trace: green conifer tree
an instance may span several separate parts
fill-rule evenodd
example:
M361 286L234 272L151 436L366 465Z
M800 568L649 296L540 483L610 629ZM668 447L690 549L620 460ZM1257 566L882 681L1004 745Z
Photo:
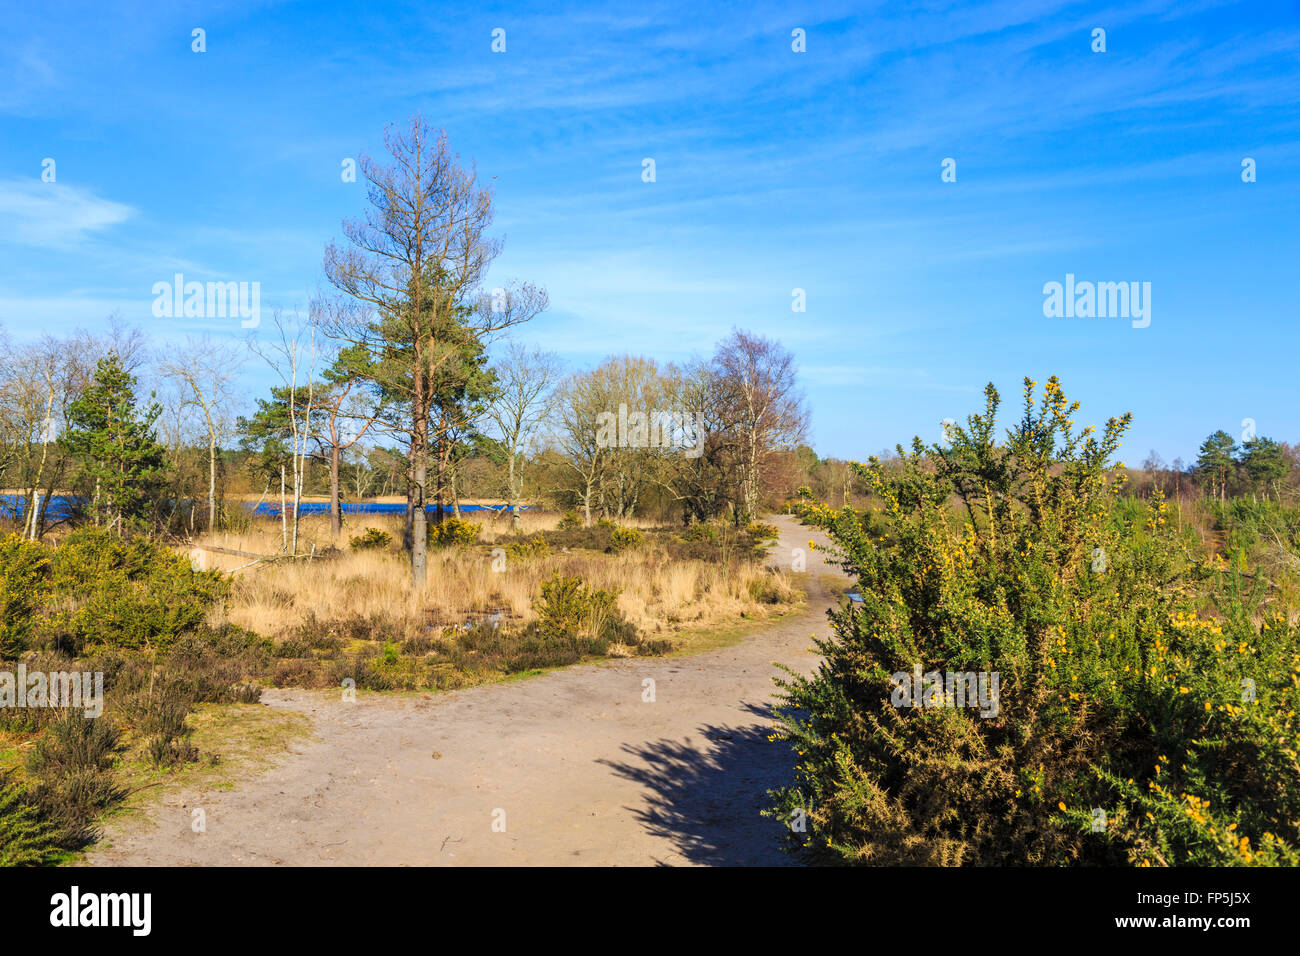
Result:
M91 507L97 524L118 530L143 523L158 500L164 473L165 449L155 438L154 425L162 410L154 401L142 409L136 406L136 378L126 369L115 351L98 361L95 373L86 390L68 408L68 429L60 438L66 449L79 460L91 490Z

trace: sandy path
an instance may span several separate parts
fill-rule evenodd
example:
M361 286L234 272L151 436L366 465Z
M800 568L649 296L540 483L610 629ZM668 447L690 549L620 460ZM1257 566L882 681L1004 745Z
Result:
M353 705L341 702L338 692L267 691L263 701L309 714L316 737L297 745L274 768L224 791L197 789L168 796L147 810L147 820L112 823L106 835L111 846L94 850L87 861L96 865L525 865L788 864L778 848L780 824L759 816L767 788L789 779L786 744L770 742L773 660L810 670L810 634L825 632L829 597L819 578L829 569L820 550L807 554L809 611L759 630L736 646L684 658L628 659L560 670L532 679L438 695L394 697L361 694ZM781 540L771 559L789 565L791 549L824 537L781 517ZM205 809L206 833L191 832L191 808ZM642 702L644 679L655 681L655 702Z

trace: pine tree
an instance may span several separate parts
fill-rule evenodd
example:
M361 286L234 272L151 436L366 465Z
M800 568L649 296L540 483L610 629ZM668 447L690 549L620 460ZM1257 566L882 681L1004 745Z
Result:
M68 408L69 427L60 439L68 451L79 458L88 481L93 485L92 508L97 525L113 527L120 532L126 525L142 522L161 492L164 469L164 448L155 438L154 425L162 410L154 401L142 409L138 408L135 395L136 378L124 368L117 352L111 352L98 362L94 376L85 391Z
M1226 432L1219 430L1209 436L1200 448L1195 471L1208 483L1212 496L1217 488L1218 497L1223 501L1226 496L1226 485L1229 474L1233 471L1237 449L1235 441Z
M1281 446L1271 438L1259 437L1245 443L1242 449L1241 464L1253 488L1257 490L1263 490L1266 496L1270 487L1276 487L1276 483L1288 474L1290 467L1283 454Z

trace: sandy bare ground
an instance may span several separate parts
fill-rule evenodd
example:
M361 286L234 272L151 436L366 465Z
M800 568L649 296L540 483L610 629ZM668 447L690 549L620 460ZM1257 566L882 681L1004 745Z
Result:
M87 861L95 865L674 865L787 864L779 848L780 824L759 815L768 788L789 780L788 745L769 741L775 660L805 671L814 667L810 635L826 631L825 610L832 600L820 578L830 570L820 549L807 554L808 612L760 628L736 646L682 658L616 660L560 670L532 679L438 695L394 696L359 693L356 703L344 703L339 692L267 691L266 704L308 714L315 733L268 771L242 781L232 790L194 790L167 796L147 810L145 819L115 821ZM825 538L780 517L781 539L770 560L790 567L792 549ZM193 833L191 812L197 806L206 814L206 833ZM643 701L646 679L654 680L654 703Z

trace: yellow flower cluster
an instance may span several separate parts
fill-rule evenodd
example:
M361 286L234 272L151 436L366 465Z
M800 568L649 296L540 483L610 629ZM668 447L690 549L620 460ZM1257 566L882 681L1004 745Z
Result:
M1171 617L1170 625L1185 630L1192 630L1201 629L1217 635L1222 635L1222 625L1213 620L1200 618L1195 610L1187 613L1177 612Z

